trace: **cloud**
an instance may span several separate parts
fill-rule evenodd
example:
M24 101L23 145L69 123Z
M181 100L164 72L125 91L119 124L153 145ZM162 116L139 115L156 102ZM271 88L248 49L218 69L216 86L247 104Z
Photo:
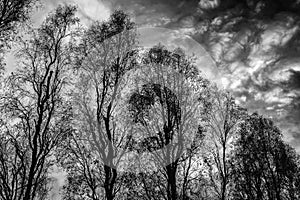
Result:
M237 0L217 1L202 0L198 1L159 1L151 0L147 1L137 0L114 0L113 4L132 12L137 23L141 26L154 26L165 27L176 30L184 34L188 34L204 46L219 66L219 73L223 74L220 79L224 86L233 92L237 100L251 111L256 111L272 118L282 130L285 140L295 147L300 152L299 98L300 94L299 90L300 42L300 23L299 16L300 6L299 2L278 0L236 1Z
M105 5L102 1L96 0L84 0L86 1L78 0L73 0L75 4L77 4L79 8L78 10L79 10L81 21L85 23L90 23L91 21L98 20L105 20L109 17L110 13L110 10L107 5Z
M300 52L300 22L299 17L300 3L290 0L275 0L271 2L267 0L247 1L228 0L224 1L192 0L167 0L163 1L157 0L88 0L84 1L78 0L61 0L45 1L45 7L34 15L33 19L38 25L45 17L47 12L54 9L59 4L78 4L79 11L78 15L86 26L94 20L106 19L114 9L121 8L131 13L139 27L165 27L174 30L183 35L187 34L203 45L210 54L219 67L218 72L213 73L222 75L219 79L221 83L234 93L237 100L251 111L257 111L262 114L272 117L283 131L286 138L296 147L300 146L299 137L300 133L299 116L297 112L300 94L299 90ZM157 44L158 38L152 35L153 44ZM184 36L173 41L185 41ZM200 51L196 56L202 55ZM167 39L170 36L166 34Z
M192 56L197 55L195 62L199 69L206 78L212 79L216 81L216 82L220 80L219 73L218 75L218 70L214 62L206 50L197 42L188 35L183 34L179 31L163 28L154 28L147 27L143 28L139 28L138 33L139 45L143 47L149 48L160 43L168 48L168 49L173 50L177 48L180 48L184 50L188 56ZM221 84L220 82L217 83Z
M286 85L285 86L288 88L299 90L300 90L300 71L297 71L293 69L291 69L288 71L290 75L289 78L289 80L285 82L282 83Z
M52 0L50 1L44 0L41 2L42 6L32 15L32 20L36 26L37 26L42 23L42 22L46 17L48 13L52 11L59 5L75 5L79 8L77 14L83 24L88 25L93 21L96 20L104 20L108 18L110 14L110 9L107 4L106 4L100 0L83 0L85 1L79 0Z
M111 8L113 10L116 8L121 8L130 13L134 16L136 23L141 26L153 26L166 27L168 24L168 28L174 26L178 26L179 23L180 26L191 27L194 23L194 18L193 13L196 13L199 0L163 0L165 1L157 0L146 0L148 1L142 0L104 0Z
M82 24L87 26L91 24L94 20L106 20L110 15L110 9L107 4L106 4L100 0L83 0L85 1L79 0L53 0L49 1L45 0L42 0L40 6L36 9L34 13L32 13L31 19L33 26L37 27L44 21L48 14L52 11L59 5L64 5L68 4L75 5L79 8L78 9L77 15L80 19ZM17 64L14 56L15 48L11 48L13 49L7 54L5 59L6 65L6 73L9 73L15 70Z
M256 112L272 118L281 129L285 140L300 152L300 41L300 1L288 0L258 0L254 1L234 0L215 1L203 0L86 0L58 0L48 1L44 0L45 6L33 15L34 24L40 24L46 16L49 11L54 9L59 4L73 3L78 5L79 10L78 15L83 23L87 25L93 21L107 19L113 9L122 8L129 12L140 27L163 27L175 30L172 34L147 32L145 28L143 34L150 36L144 42L149 44L157 44L157 41L168 39L178 42L186 42L184 34L187 34L204 46L214 60L219 66L219 71L215 70L215 74L221 74L220 79L223 85L233 93L239 103L247 108L252 112ZM196 56L201 56L201 52L196 52ZM177 31L178 35L173 34Z

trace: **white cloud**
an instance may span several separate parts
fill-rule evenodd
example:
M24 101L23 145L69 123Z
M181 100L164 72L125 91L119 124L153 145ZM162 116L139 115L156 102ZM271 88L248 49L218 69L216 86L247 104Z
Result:
M277 103L290 104L292 100L292 97L291 99L289 94L288 94L283 93L283 90L280 88L276 88L272 90L267 92L263 95L262 96L262 100L263 98L266 103Z
M105 5L101 2L96 0L83 0L85 1L79 0L73 0L75 4L77 4L79 8L79 11L81 15L81 19L85 24L90 22L92 20L104 20L108 18L110 14L110 9ZM64 1L68 2L66 0Z
M78 12L77 14L80 19L82 24L88 25L94 20L104 20L108 18L110 14L110 10L108 6L103 3L102 1L94 0L54 0L48 1L44 0L42 3L43 6L40 8L33 14L32 19L33 23L38 26L43 21L50 11L54 10L58 5L62 5L69 4L78 6Z

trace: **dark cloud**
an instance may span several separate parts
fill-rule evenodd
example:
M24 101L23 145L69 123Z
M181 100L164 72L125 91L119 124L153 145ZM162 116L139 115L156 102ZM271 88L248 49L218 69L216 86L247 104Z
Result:
M164 1L154 0L114 0L111 4L113 8L119 7L132 12L138 25L143 26L158 26L178 30L191 36L205 47L218 65L226 83L226 87L234 93L239 102L252 111L256 111L267 116L272 117L282 130L286 141L299 149L300 143L299 139L300 131L300 109L299 105L300 69L300 22L299 18L300 10L300 1L288 0L194 0L190 1L178 0L168 0Z
M153 25L163 27L176 25L179 21L179 23L184 26L188 26L193 25L194 15L197 11L198 0L137 0L116 0L110 1L106 0L105 2L113 9L117 8L121 8L131 13L135 16L137 24L142 25Z
M164 16L170 20L168 23L162 23L159 25L168 25L176 23L179 25L193 24L196 20L213 19L217 17L223 16L228 14L232 16L239 16L251 18L272 17L277 14L283 12L287 12L299 14L300 9L300 5L299 1L291 0L104 0L100 2L110 6L111 9L120 8L133 12L136 17L139 24L143 24L153 22L160 17ZM164 18L160 20L166 22Z
M87 24L94 20L107 18L112 9L121 8L133 14L135 20L139 26L147 26L164 27L182 32L189 35L204 46L218 65L219 69L227 83L226 87L231 90L240 102L251 111L256 111L271 117L275 120L285 135L286 140L295 147L300 147L300 110L300 39L300 1L290 0L111 0L91 0L85 1L73 0L69 1L63 0L56 0L52 1L45 1L44 9L34 15L34 21L38 24L45 18L45 14L60 4L71 3L78 4L80 16L83 22Z
M288 81L286 82L285 82L287 89L295 89L300 90L300 71L296 71L292 69L288 71L291 73L291 74Z
M77 3L79 7L79 15L86 25L93 20L104 19L113 9L120 8L132 13L134 19L139 26L153 27L163 27L175 30L189 35L201 44L210 54L219 68L219 72L223 74L224 86L233 92L239 102L250 110L272 117L283 131L287 141L295 147L300 146L299 136L300 132L299 118L300 56L300 1L290 0L111 0L94 0L84 1L74 0L70 1L60 0L46 2L48 11L61 3ZM42 15L35 18L42 19Z
M213 38L210 43L207 43L208 49L220 65L224 67L223 72L231 75L229 88L243 104L251 111L255 111L273 118L276 123L282 130L285 139L299 151L300 120L299 87L300 79L299 74L300 68L299 55L299 17L295 12L298 8L295 4L281 5L282 2L276 1L282 7L273 6L270 12L251 10L248 9L248 15L244 15L239 18L226 13L220 20L215 27L207 32L209 38ZM241 22L228 25L230 22L223 20L224 17L236 19ZM238 60L241 65L237 67L233 67ZM220 38L214 42L215 36ZM213 36L210 32L215 32Z

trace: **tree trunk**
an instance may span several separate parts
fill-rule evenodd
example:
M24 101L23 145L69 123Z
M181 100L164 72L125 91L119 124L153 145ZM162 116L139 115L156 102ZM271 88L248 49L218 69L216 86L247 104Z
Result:
M33 197L31 197L31 193L33 185L34 176L35 164L36 163L34 160L31 166L28 179L28 184L27 182L25 194L23 200L29 200Z
M166 167L168 179L167 192L167 196L168 200L175 200L177 199L177 195L176 180L177 163L173 163L166 166Z
M222 197L221 195L221 200L225 200L226 198L226 193L225 195L226 191L226 184L223 182L226 180L223 180L222 187L222 195L221 193Z
M226 153L226 140L225 140L222 145L222 154L223 170L222 184L221 193L221 200L226 200L226 196L227 184L227 170ZM227 135L225 132L225 137L226 139Z
M26 187L25 194L23 200L30 200L34 198L32 197L30 196L35 194L31 194L33 186L33 182L35 177L37 164L38 162L38 135L40 132L43 119L43 108L44 108L43 104L39 105L40 100L41 96L40 98L41 95L39 95L38 108L40 111L40 113L38 117L38 122L35 128L35 133L32 140L33 146L32 150L31 163L30 169L28 177L28 181ZM29 142L31 142L30 140Z
M113 189L114 191L114 185L116 181L117 175L117 170L106 165L104 166L105 176L105 184L104 184L106 199L109 200L113 200L114 198Z

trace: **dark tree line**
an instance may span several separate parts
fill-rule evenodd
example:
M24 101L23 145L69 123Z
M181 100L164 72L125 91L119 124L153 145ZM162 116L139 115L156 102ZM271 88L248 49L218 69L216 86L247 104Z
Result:
M29 39L21 41L18 56L20 63L17 71L5 77L0 98L0 200L22 200L49 199L51 167L57 165L66 171L65 184L62 190L63 200L79 199L93 200L108 199L145 199L187 200L191 199L220 200L234 199L279 200L291 200L300 198L300 159L295 150L284 142L280 131L271 120L257 114L251 114L236 104L234 98L227 92L219 89L203 77L194 62L194 58L186 55L182 49L170 50L159 44L149 49L139 49L137 39L136 26L127 14L120 10L114 11L108 20L94 22L90 27L83 29L76 27L79 21L75 16L76 8L71 6L60 6L50 14L39 28L31 30ZM23 19L28 18L27 11L31 2L24 5ZM12 17L12 21L18 22L23 20ZM9 1L4 1L1 9ZM7 27L4 31L15 29Z

